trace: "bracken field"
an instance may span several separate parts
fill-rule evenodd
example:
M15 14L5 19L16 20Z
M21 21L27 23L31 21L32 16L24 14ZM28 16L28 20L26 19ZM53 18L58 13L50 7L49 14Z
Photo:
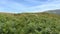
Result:
M55 14L43 13L28 13L14 14L4 13L0 13L0 34L60 34L60 16Z

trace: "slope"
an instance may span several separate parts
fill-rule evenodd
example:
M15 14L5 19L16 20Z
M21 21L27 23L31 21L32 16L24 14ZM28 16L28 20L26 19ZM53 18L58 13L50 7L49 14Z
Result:
M19 14L10 14L12 15L8 14L9 15L5 14L0 14L0 34L60 34L60 16L52 14L46 13L23 13Z

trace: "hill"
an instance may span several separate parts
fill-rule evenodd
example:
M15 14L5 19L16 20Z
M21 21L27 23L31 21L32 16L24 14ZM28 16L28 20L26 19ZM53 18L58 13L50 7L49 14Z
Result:
M60 16L54 14L44 13L28 13L14 14L7 14L3 13L5 14L0 13L0 34L60 34Z
M57 10L50 10L44 12L55 14L59 14L60 16L60 9L55 9Z

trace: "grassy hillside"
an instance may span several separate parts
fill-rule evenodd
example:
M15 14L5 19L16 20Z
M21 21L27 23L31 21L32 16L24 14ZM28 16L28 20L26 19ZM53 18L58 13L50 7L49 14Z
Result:
M0 34L60 34L60 16L52 14L44 13L29 13L15 14L4 14L0 13Z

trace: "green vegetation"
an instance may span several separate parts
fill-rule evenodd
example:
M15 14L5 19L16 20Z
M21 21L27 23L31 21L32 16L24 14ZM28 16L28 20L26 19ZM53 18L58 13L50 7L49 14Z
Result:
M60 16L52 14L44 13L23 13L21 14L0 14L0 34L60 34Z

